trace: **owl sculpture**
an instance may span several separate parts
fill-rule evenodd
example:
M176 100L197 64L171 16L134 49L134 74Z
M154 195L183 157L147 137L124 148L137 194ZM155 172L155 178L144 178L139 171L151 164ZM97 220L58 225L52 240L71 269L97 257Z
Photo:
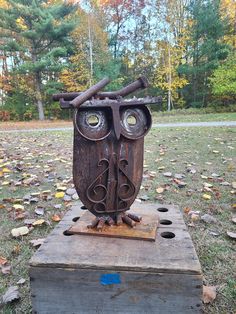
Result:
M96 217L89 227L102 229L105 223L109 225L120 224L125 223L132 227L142 218L128 212L139 191L142 179L143 171L143 155L144 137L150 129L152 121L150 112L146 105L152 103L156 103L160 100L156 98L128 99L124 99L123 96L139 88L143 88L147 86L147 82L146 78L142 77L118 92L97 92L109 82L106 78L92 87L87 91L83 93L69 93L53 95L55 100L59 99L62 107L74 107L74 135L73 158L73 176L75 187L80 198L85 207Z

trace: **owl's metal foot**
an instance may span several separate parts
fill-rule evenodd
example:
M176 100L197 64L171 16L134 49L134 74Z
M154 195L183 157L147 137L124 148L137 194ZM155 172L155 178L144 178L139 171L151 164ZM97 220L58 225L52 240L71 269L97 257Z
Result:
M123 213L121 215L120 213L122 221L131 227L134 227L136 224L136 222L140 222L142 219L142 217L140 216L138 216L134 214L128 213L129 214ZM119 219L120 221L120 216Z
M102 230L106 222L109 226L111 226L115 224L115 223L113 219L109 216L104 216L100 217L97 217L93 220L91 224L86 227L91 228L95 228L95 226L97 230L100 231Z
M99 231L103 231L101 230L103 229L105 224L107 224L110 226L114 225L115 224L119 226L120 225L123 223L127 224L128 225L133 228L136 224L136 222L140 222L142 219L142 217L134 214L128 213L121 213L116 216L116 221L114 221L112 217L108 216L105 216L97 217L86 227L91 228L95 228Z

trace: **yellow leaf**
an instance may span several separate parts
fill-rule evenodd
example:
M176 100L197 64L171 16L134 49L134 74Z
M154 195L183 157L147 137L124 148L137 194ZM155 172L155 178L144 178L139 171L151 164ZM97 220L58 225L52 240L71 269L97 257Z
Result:
M211 195L207 194L203 194L202 197L202 198L206 200L210 200L211 199Z
M56 194L55 192L55 197L58 198L63 198L65 194L64 192L57 192Z
M5 186L10 184L11 183L7 181L3 181L2 184L2 186Z
M10 173L11 172L10 169L6 168L3 168L2 171L4 173Z
M45 220L44 219L40 219L35 221L31 224L34 226L43 225L41 224L45 223Z

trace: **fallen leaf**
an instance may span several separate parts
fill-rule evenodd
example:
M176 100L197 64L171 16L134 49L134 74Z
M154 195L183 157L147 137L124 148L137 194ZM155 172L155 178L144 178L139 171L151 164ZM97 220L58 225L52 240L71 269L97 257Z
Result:
M205 183L204 181L203 186L207 188L212 188L213 186L213 185L206 182Z
M43 219L37 219L39 220L35 220L32 224L34 226L38 226L43 224L44 222L45 224L45 220Z
M9 265L3 265L1 266L0 266L2 274L6 275L11 273L11 266Z
M24 206L19 204L14 204L13 207L15 210L24 210Z
M13 237L17 237L25 235L29 233L29 228L25 226L22 227L17 228L13 228L11 231L11 233Z
M40 196L40 192L39 192L30 193L32 194L30 195L34 197L35 196Z
M55 197L58 198L63 198L65 194L64 192L57 192L56 194L55 192Z
M236 182L232 182L232 186L235 190L236 188Z
M59 215L55 214L50 218L55 222L57 222L61 221L61 217Z
M9 287L5 294L2 297L2 303L5 304L9 303L18 299L19 299L19 295L18 288L17 286L13 286Z
M205 215L201 216L201 220L207 223L216 223L217 222L216 218L211 215L207 214L203 214Z
M44 208L42 207L38 207L35 209L35 213L38 215L44 215Z
M195 214L192 214L191 216L191 220L192 222L200 220L199 219L199 215Z
M22 278L18 280L17 284L20 285L25 283L27 281L23 278Z
M202 197L202 198L206 200L210 200L211 199L211 195L207 194L203 194Z
M225 181L223 182L221 182L220 185L225 186L229 186L231 184L229 182Z
M33 245L33 247L38 247L42 245L44 243L45 239L46 238L40 238L32 240L28 241L31 242L29 243Z
M207 286L203 285L203 293L202 300L204 304L212 303L215 300L216 296L216 287L214 286Z
M0 265L5 265L7 263L7 259L5 257L1 256L0 257Z
M227 231L227 234L230 238L235 240L236 238L236 232Z
M63 186L58 186L57 189L57 191L59 191L63 192L67 190L67 187Z
M172 173L170 172L166 172L162 174L166 177L171 177L172 175Z
M204 175L201 175L201 178L204 179L208 179L208 177Z
M220 152L216 150L211 151L215 154L218 154Z
M156 190L157 193L160 194L164 192L164 188L162 187L158 187Z
M15 216L15 220L24 219L26 215L26 213L24 212L16 212Z
M184 209L184 213L187 214L190 212L191 208L189 207L185 207Z
M3 168L2 171L4 173L10 173L11 171L11 170L7 168Z
M232 222L236 224L236 217L232 217Z

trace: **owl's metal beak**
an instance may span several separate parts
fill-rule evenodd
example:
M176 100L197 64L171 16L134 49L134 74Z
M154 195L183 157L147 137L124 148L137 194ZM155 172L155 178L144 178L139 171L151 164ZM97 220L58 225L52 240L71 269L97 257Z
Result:
M121 131L120 115L119 110L119 106L115 107L113 107L112 110L113 120L114 128L114 132L117 139L118 140L120 139Z

